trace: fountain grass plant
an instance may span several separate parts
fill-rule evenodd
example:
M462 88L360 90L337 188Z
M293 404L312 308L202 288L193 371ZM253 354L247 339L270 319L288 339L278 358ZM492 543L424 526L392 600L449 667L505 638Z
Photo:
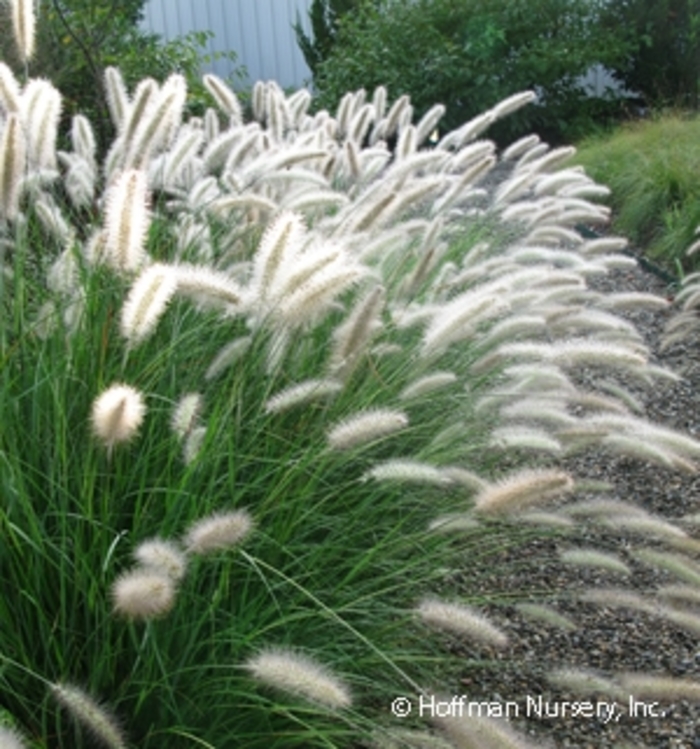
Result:
M696 178L700 153L697 146L700 122L696 116L671 112L642 121L629 123L617 129L613 134L588 138L582 142L577 158L595 179L603 180L612 190L610 203L614 211L614 230L630 238L636 247L643 248L648 256L660 262L673 273L696 271L697 256L684 255L685 249L691 244L694 231L700 220L698 184Z
M244 122L234 92L212 75L204 79L216 105L201 119L184 119L185 81L175 75L161 86L147 79L129 93L115 68L106 73L107 97L118 135L103 164L96 164L88 120L75 118L71 151L56 151L57 93L48 82L20 81L0 62L0 241L3 253L0 341L0 623L0 706L13 720L7 736L37 747L86 746L90 735L106 746L304 747L414 741L387 713L392 697L441 690L456 669L438 631L501 633L478 609L489 594L453 596L448 584L453 570L465 565L487 568L499 549L545 530L521 521L534 504L557 501L576 490L574 479L551 465L556 456L597 444L693 471L699 443L650 425L641 444L633 438L644 422L613 394L581 391L569 374L580 365L601 368L620 389L626 378L653 382L662 372L647 365L646 352L635 332L608 311L616 301L587 290L585 278L631 262L600 241L583 241L574 226L607 221L607 211L584 197L597 187L579 170L556 171L570 149L552 150L530 137L497 157L494 144L478 137L490 123L534 99L519 93L427 149L422 144L434 122L413 124L406 96L389 107L385 91L348 93L336 114L308 114L308 92L285 95L275 83L258 83L253 92L253 122ZM451 723L437 728L458 747L485 726ZM513 733L488 727L501 744ZM520 429L516 445L503 437Z

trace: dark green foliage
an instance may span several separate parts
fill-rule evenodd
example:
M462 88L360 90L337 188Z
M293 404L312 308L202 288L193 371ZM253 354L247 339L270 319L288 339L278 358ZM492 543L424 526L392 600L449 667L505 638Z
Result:
M700 103L700 3L696 0L615 0L603 11L603 22L606 27L626 33L628 42L633 48L631 53L615 72L615 76L631 91L639 92L651 106L669 105L697 108Z
M314 0L308 13L311 23L312 37L305 34L298 15L294 28L298 44L313 75L315 76L321 63L328 57L336 40L340 18L362 4L363 0Z
M387 85L391 99L408 92L419 116L437 101L447 105L446 128L453 128L519 90L534 89L541 95L540 103L521 111L489 135L504 141L534 130L550 141L570 139L620 112L621 104L613 98L589 98L580 79L597 62L613 67L626 57L629 45L616 30L602 31L598 23L599 0L460 0L417 0L411 3L385 0L379 3L368 2L340 19L333 49L319 68L314 82L319 92L319 105L333 109L344 92L362 87L371 90L379 84Z

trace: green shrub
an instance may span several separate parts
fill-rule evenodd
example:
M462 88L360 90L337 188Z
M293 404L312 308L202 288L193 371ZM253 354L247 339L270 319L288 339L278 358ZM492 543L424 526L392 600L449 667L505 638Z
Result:
M384 84L393 98L408 92L419 116L438 101L448 107L444 127L451 130L517 90L534 89L541 95L540 104L522 111L493 130L493 137L505 142L531 131L551 141L569 140L619 114L622 106L613 99L596 99L588 96L580 79L596 62L614 66L627 51L618 33L599 31L596 3L565 0L510 0L454 2L450 0L420 0L410 3L388 1L378 4L370 2L341 18L333 46L325 61L319 65L314 83L319 95L319 106L334 108L344 92L362 87L368 90Z
M344 15L356 10L365 0L313 0L309 9L308 14L311 25L311 36L305 33L299 16L294 26L297 42L312 73L315 76L321 63L328 57L336 40L340 18Z
M700 102L700 9L694 0L617 0L603 5L602 20L604 27L617 29L622 35L626 35L631 48L626 59L620 61L615 68L614 75L631 91L643 96L650 107L672 106L697 109Z

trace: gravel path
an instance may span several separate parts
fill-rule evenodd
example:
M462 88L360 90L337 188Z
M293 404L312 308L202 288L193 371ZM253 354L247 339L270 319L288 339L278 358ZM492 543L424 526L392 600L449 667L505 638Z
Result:
M671 700L658 707L659 715L627 715L628 702L620 698L618 720L586 715L547 718L538 716L538 697L555 709L564 710L564 701L612 702L616 698L592 691L588 697L552 685L545 676L554 669L569 667L593 670L605 678L628 671L700 679L700 631L691 632L659 616L623 607L573 601L578 591L615 587L649 597L661 586L681 582L676 576L635 559L634 552L642 547L674 552L670 543L631 533L584 524L566 534L536 539L500 554L497 574L465 572L458 581L464 596L499 591L513 595L514 606L487 605L488 614L509 633L510 645L497 653L457 645L454 652L464 659L464 675L459 688L472 699L488 700L501 705L510 700L520 707L515 724L537 744L594 749L612 747L700 749L700 701ZM612 490L580 499L605 497L630 502L680 524L694 539L682 551L700 560L700 524L693 527L679 518L700 512L700 477L678 473L638 460L591 452L562 462L577 477L610 483ZM698 437L700 433L700 355L694 341L658 355L659 336L672 311L657 312L641 311L625 314L644 336L655 361L685 376L681 383L661 383L652 390L634 390L652 420ZM671 293L663 280L639 267L631 271L617 271L602 279L596 279L589 285L600 291L647 291L666 296ZM561 550L587 546L614 553L631 569L631 575L606 569L566 565L557 557ZM524 598L532 590L543 600L577 625L570 630L525 618L515 605L516 598Z

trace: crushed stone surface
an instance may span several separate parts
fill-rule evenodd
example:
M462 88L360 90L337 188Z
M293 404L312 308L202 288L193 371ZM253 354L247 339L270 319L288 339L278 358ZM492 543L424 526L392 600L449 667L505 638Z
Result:
M630 458L594 451L557 461L577 478L605 482L611 486L604 494L578 495L576 500L606 497L631 503L681 526L694 541L679 549L672 542L581 521L567 533L534 534L524 543L502 549L491 560L486 571L473 564L453 575L463 599L474 601L509 637L509 645L500 651L481 649L456 638L446 638L446 644L464 664L457 690L473 700L493 703L492 716L509 701L518 705L517 717L511 716L512 724L536 746L606 749L611 748L700 749L700 701L643 699L635 697L634 715L630 712L629 694L582 693L555 686L546 677L553 670L566 667L590 670L609 679L628 671L700 680L700 631L690 631L651 611L579 601L577 595L589 590L621 589L659 602L654 593L660 586L683 583L675 575L636 558L636 551L643 548L682 554L700 566L700 521L693 525L682 517L700 513L700 478ZM642 311L618 312L634 323L652 352L651 361L683 375L681 383L660 381L651 388L639 388L630 383L630 390L643 402L648 419L698 438L700 434L700 349L695 338L659 354L659 342L664 326L674 311L674 307L658 312ZM671 298L675 291L656 275L639 267L591 279L588 286L602 292L643 291ZM615 555L630 568L630 574L597 567L576 566L562 562L558 556L563 550L591 547ZM567 629L524 616L515 605L528 600L546 604L572 621L576 628ZM575 377L582 384L598 375L581 370ZM596 714L582 706L576 714L571 703L590 703ZM700 604L682 606L700 618ZM617 711L609 718L605 705L615 702Z

